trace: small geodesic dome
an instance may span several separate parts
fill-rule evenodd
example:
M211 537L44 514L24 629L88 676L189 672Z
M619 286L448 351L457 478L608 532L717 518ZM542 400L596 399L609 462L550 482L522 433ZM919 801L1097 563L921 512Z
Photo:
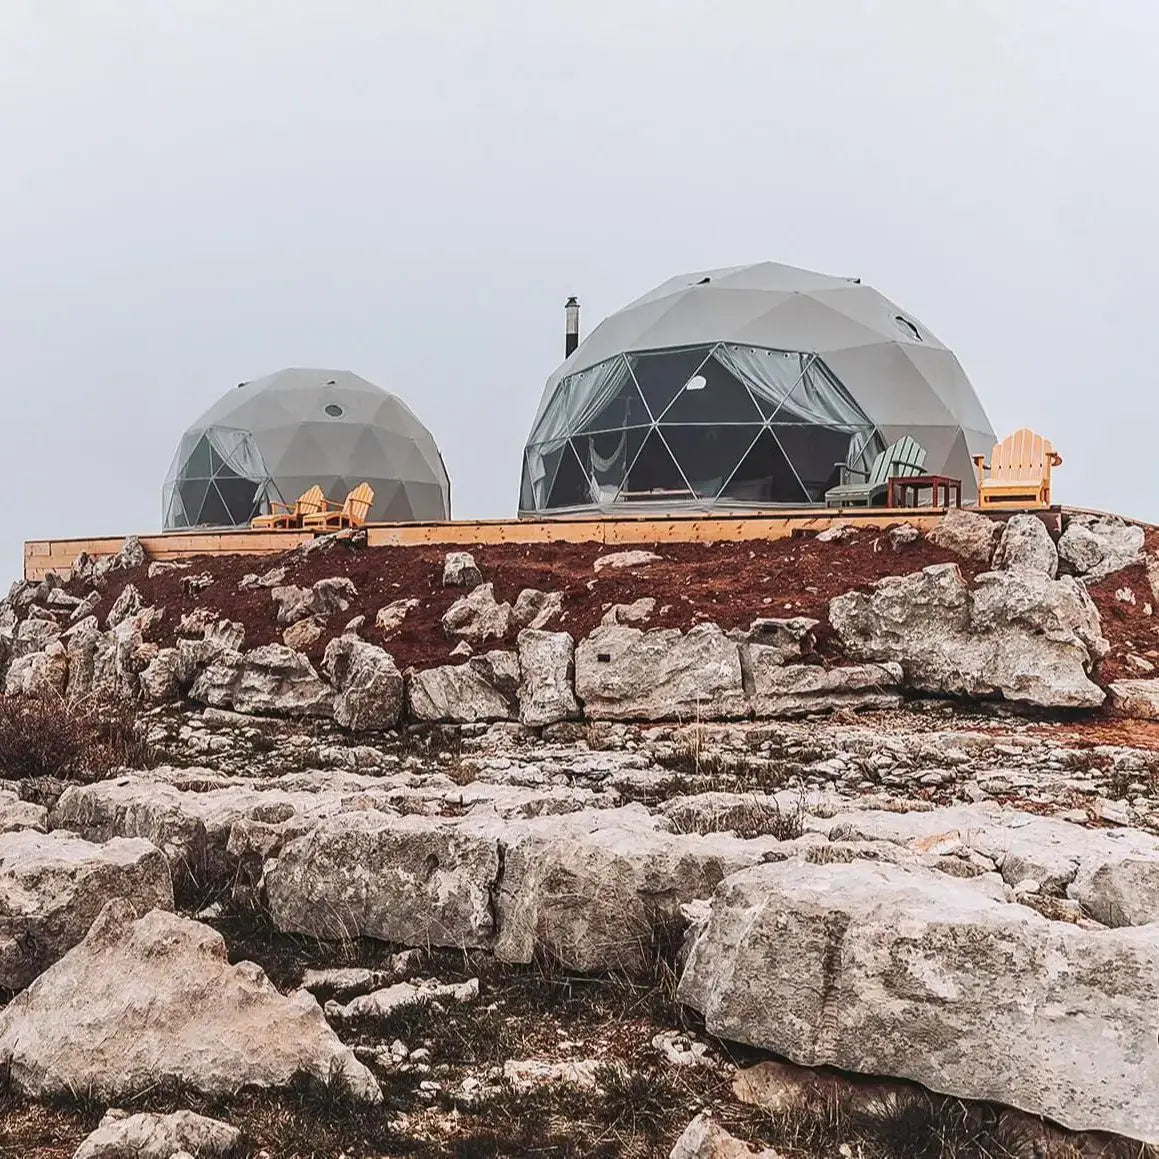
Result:
M443 520L450 518L450 485L443 461L430 432L400 399L350 372L314 369L288 369L236 386L200 417L182 436L163 489L163 526L167 530L199 526L246 526L255 515L269 512L272 501L290 504L316 483L328 498L340 503L359 482L367 481L376 493L369 517L373 522Z
M866 472L877 454L900 437L910 434L927 450L926 471L961 478L964 499L976 493L971 455L988 454L995 440L990 422L957 359L922 323L859 280L830 276L773 263L704 271L674 277L602 322L548 380L523 455L520 514L640 510L641 506L700 509L816 504L840 481L843 466Z

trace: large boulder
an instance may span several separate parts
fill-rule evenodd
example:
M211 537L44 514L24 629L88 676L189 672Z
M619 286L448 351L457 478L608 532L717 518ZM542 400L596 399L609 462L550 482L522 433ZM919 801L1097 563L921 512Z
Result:
M758 863L777 842L771 838L747 841L724 834L672 834L640 805L582 812L512 824L504 827L502 872L495 895L500 924L493 952L503 961L528 964L543 955L571 970L636 972L646 968L656 947L684 927L681 906L709 895L721 880L742 867Z
M51 619L29 618L19 623L16 627L11 646L11 656L14 661L31 654L42 651L61 636L62 632L61 626Z
M519 681L519 664L514 652L493 651L471 658L464 663L407 671L407 704L409 716L417 722L467 723L511 719Z
M123 588L111 607L106 619L106 627L111 630L131 616L137 615L145 607L138 589L131 583L127 583Z
M1044 523L1037 516L1029 514L1016 514L1011 516L1003 528L993 559L993 570L1012 570L1025 569L1052 577L1057 576L1059 559L1058 551Z
M1087 677L1094 663L1108 652L1097 609L1082 585L1069 576L1056 580L1030 570L984 573L972 592L957 566L943 563L906 576L891 576L877 582L869 592L850 592L829 602L830 622L847 655L857 659L900 663L908 686L927 691L979 697L998 696L1048 707L1089 708L1101 704L1105 694Z
M378 1083L331 1031L316 1000L303 990L282 996L254 962L229 965L224 939L209 927L158 909L137 918L129 901L115 900L106 905L85 938L0 1012L0 1059L12 1088L31 1098L84 1091L92 1098L115 1101L174 1082L209 1096L230 1095L242 1087L284 1088L302 1074L327 1083L339 1078L352 1095L374 1103L382 1100Z
M521 590L513 607L512 618L515 624L521 628L541 629L561 613L564 596L559 592L548 592L529 588Z
M141 914L156 907L172 909L173 894L168 867L160 851L145 839L117 839L97 845L64 830L46 833L25 829L0 835L0 988L21 989L83 938L98 913L111 898L123 898Z
M520 632L517 641L521 681L518 692L520 722L529 726L543 726L580 717L581 711L574 690L574 640L569 633L544 631L528 628Z
M306 657L283 645L268 644L247 652L225 651L202 671L190 690L190 698L214 707L229 708L241 713L304 716L332 716L334 712L334 693Z
M741 647L746 686L754 716L761 718L795 717L814 712L830 712L840 709L861 710L896 708L902 699L899 689L903 676L901 666L894 662L861 664L830 668L811 664L783 664L781 649L750 643Z
M498 840L484 829L416 815L402 817L377 811L364 811L326 821L286 845L265 876L266 893L275 925L282 931L338 941L363 936L409 945L476 947L488 945L496 929L491 895L500 871Z
M239 1152L242 1132L224 1123L188 1110L180 1110L169 1114L141 1113L131 1115L107 1114L96 1130L85 1139L74 1153L72 1159L172 1159L183 1152L193 1159L225 1159Z
M0 834L26 829L33 829L44 833L48 827L48 810L43 806L31 801L22 800L15 791L0 788Z
M510 633L513 623L513 610L508 602L496 602L493 584L489 582L476 587L466 596L456 601L443 616L441 621L444 631L449 637L466 641L473 646L478 646L491 639L501 639Z
M815 629L819 626L819 621L807 617L786 618L757 618L747 630L732 633L734 637L744 643L762 648L765 663L788 664L809 656L814 652L816 645Z
M348 577L338 576L319 580L308 589L293 585L274 586L271 590L271 599L278 606L277 619L279 624L290 625L309 617L317 617L323 621L330 615L347 611L350 606L350 601L357 597L357 589Z
M936 545L970 560L989 565L1002 529L1002 524L981 514L964 509L951 509L928 534L927 538Z
M338 724L357 731L388 729L397 724L403 705L404 680L392 657L383 649L353 636L344 636L331 640L324 653L323 668L337 692L334 702L334 719Z
M700 624L685 633L677 629L642 630L623 626L602 626L578 643L575 659L576 694L592 719L701 720L740 718L748 714L738 645L714 624Z
M679 987L679 999L703 1013L709 1033L780 1054L797 1063L904 1078L955 1097L1007 1104L1078 1130L1108 1131L1151 1142L1159 1141L1159 1106L1153 1096L1159 1077L1155 1012L1159 1005L1159 945L1149 929L1085 931L1072 924L1051 921L1023 906L997 901L972 881L880 863L817 864L789 861L746 870L726 879L712 900L710 916L694 937Z
M1101 578L1140 560L1144 547L1144 528L1113 517L1072 516L1059 540L1058 549L1060 559L1075 573L1093 579Z

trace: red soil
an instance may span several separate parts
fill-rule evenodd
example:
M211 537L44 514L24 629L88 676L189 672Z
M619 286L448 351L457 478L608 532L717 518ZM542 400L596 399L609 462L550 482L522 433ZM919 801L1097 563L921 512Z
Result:
M549 627L570 631L577 639L594 629L610 605L652 596L658 604L646 626L686 628L707 620L726 628L747 627L756 617L806 615L818 620L822 655L834 651L827 624L827 602L835 596L888 575L908 573L937 562L957 562L971 577L977 568L923 539L893 552L884 534L866 531L844 542L817 543L814 537L739 543L631 545L661 554L662 562L630 569L593 569L594 558L615 549L597 543L477 546L470 549L499 601L514 601L523 588L563 592L563 612ZM146 567L115 574L95 612L102 620L126 583L133 582L146 603L167 610L155 639L171 645L183 614L203 606L245 624L247 648L280 640L282 630L268 589L238 591L240 577L282 564L288 569L284 582L305 587L322 578L348 576L359 591L348 612L333 617L309 655L319 660L326 644L354 615L365 614L364 638L378 641L374 623L377 610L396 599L419 598L398 632L384 642L400 667L445 664L454 642L443 634L440 617L465 590L440 586L445 546L365 548L340 543L304 558L294 552L265 556L204 556L191 559L189 568L148 579ZM216 582L193 596L182 593L183 578L208 572ZM510 647L515 633L488 646Z

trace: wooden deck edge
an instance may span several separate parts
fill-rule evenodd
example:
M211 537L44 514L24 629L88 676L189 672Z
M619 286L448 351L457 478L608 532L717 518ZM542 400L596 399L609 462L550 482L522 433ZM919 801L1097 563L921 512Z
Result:
M601 519L581 517L550 520L513 519L367 525L367 546L529 544L559 542L595 542L610 546L673 542L713 542L769 540L822 532L839 521L879 530L905 521L927 531L947 512L945 508L861 508L839 509L798 509L740 515L674 514L670 516L630 516ZM314 534L295 530L280 531L239 529L208 532L177 532L139 536L149 560L181 560L201 555L270 554L288 550L312 539ZM96 558L117 553L125 541L123 536L33 539L24 544L24 578L38 581L51 571L65 576L80 553ZM1037 514L1060 521L1064 509L1052 508ZM994 518L1007 518L1013 511L986 511Z

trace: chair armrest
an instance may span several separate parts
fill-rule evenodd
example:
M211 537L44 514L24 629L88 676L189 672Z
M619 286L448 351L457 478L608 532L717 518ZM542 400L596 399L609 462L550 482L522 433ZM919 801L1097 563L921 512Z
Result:
M1052 466L1061 466L1063 461L1062 455L1056 452L1051 452L1049 457Z
M972 460L976 467L979 467L984 469L988 469L988 466L985 462L985 455L977 455L972 457Z
M844 483L850 475L856 475L865 480L868 480L870 472L863 469L850 466L842 462L833 464L841 473L842 482Z

